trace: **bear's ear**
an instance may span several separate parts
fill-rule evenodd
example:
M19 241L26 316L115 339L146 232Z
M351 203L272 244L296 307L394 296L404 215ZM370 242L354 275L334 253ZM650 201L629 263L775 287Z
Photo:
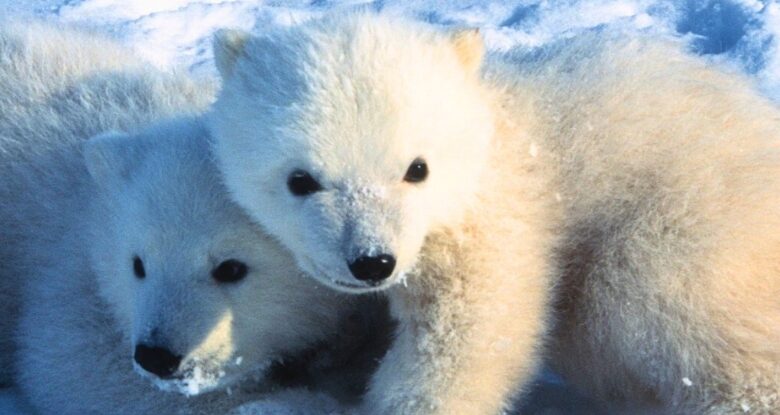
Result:
M235 64L237 60L243 52L245 46L251 35L247 32L241 30L231 29L221 29L216 32L213 39L213 51L216 65L219 72L223 79L229 78L232 73Z
M83 155L88 172L95 182L102 188L112 188L120 185L128 180L133 170L142 160L142 155L140 143L128 134L114 131L110 131L90 138L84 145Z
M480 69L484 55L484 39L478 28L473 29L464 29L458 30L451 34L451 41L454 47L456 53L460 61L469 73L475 73Z

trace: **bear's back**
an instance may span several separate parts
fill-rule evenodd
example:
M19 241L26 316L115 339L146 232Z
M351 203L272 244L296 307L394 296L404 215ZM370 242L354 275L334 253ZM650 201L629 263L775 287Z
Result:
M559 356L580 356L580 361L565 369L574 379L603 395L616 391L642 390L655 381L659 388L674 388L664 379L712 379L758 375L750 373L744 356L716 351L713 345L726 344L725 350L754 350L752 362L777 362L778 353L767 345L776 343L778 332L771 322L777 314L776 293L780 286L780 113L744 76L719 69L699 57L689 56L677 42L639 38L609 39L597 34L573 40L508 65L520 73L512 87L516 93L529 95L539 121L536 133L555 156L561 175L561 199L566 208L566 228L560 254L563 270L556 341L563 346ZM597 364L601 373L586 368L583 363L608 354L626 366ZM620 371L626 369L647 375L640 384L631 384ZM593 333L610 333L596 339ZM717 365L717 371L704 368Z

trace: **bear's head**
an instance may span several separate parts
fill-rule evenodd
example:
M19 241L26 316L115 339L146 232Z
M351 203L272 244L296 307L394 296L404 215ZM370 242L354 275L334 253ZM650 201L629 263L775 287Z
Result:
M208 118L219 168L234 199L257 221L292 251L300 267L312 276L337 289L354 293L382 289L400 281L414 268L425 239L435 228L457 223L474 199L486 163L494 127L488 94L479 84L483 46L480 34L472 30L444 34L429 27L371 14L361 13L315 21L257 38L238 31L223 31L215 37L215 57L224 85Z
M84 151L88 170L98 189L94 207L91 254L91 264L97 276L99 291L115 316L120 330L128 341L128 366L132 360L137 372L153 380L161 389L196 394L226 386L247 375L257 376L272 362L324 339L334 328L339 300L325 288L313 286L298 270L290 254L260 230L229 200L211 160L205 129L197 121L184 119L163 123L135 135L107 133L89 140Z

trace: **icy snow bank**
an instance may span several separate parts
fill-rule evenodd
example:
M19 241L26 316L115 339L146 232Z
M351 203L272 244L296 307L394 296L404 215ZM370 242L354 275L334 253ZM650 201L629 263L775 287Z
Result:
M596 27L608 30L687 34L692 50L721 63L734 66L754 77L773 99L780 101L780 52L777 45L780 34L780 6L777 0L569 0L555 1L535 0L497 2L414 0L357 1L341 0L286 1L210 0L147 0L126 2L118 0L74 0L56 9L55 17L63 21L88 25L105 30L134 47L145 58L164 68L182 66L196 73L214 74L210 44L212 32L221 27L233 27L260 32L274 26L295 24L335 9L345 10L360 7L408 16L440 25L481 26L490 49L505 50L516 45L537 46Z

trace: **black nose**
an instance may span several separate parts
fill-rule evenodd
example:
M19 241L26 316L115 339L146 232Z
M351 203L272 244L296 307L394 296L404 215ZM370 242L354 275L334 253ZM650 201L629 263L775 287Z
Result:
M349 268L354 277L361 281L378 282L387 278L391 275L395 266L396 262L395 258L390 255L383 254L376 256L363 256L358 258L349 264Z
M181 356L175 355L167 349L140 344L135 347L134 359L143 369L158 376L163 379L168 378L177 370L181 361Z

